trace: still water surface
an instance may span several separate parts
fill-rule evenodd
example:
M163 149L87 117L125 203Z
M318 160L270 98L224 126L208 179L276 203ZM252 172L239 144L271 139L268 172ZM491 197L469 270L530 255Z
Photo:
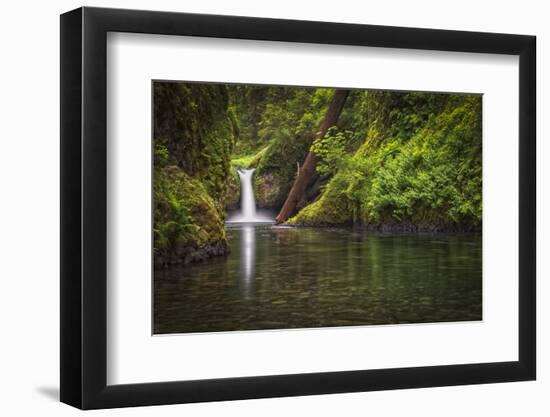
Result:
M270 225L229 225L226 230L232 253L226 257L181 267L155 271L154 288L154 334L175 333L361 325L482 320L482 273L481 236L473 234L451 235L387 235L341 229L275 227Z

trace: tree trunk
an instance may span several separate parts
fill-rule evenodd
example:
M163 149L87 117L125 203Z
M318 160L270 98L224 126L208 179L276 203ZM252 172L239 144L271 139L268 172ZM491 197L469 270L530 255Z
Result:
M299 170L297 176L284 204L276 218L276 224L284 223L294 212L298 203L304 196L308 184L315 173L317 160L316 156L311 150ZM349 90L336 90L330 102L329 107L321 124L318 132L313 139L321 138L325 136L329 128L336 125L349 93Z

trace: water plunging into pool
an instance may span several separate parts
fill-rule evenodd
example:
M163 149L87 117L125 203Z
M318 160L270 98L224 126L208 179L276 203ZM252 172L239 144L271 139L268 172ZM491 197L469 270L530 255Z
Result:
M241 192L241 204L240 211L230 217L227 222L230 223L268 223L273 222L273 219L261 214L257 213L253 185L252 180L255 169L243 169L239 168L237 171L240 178Z

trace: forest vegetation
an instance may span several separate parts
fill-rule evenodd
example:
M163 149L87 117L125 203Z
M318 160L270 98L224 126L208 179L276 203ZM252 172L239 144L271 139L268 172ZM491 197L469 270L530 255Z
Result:
M258 207L274 211L279 222L296 226L325 226L356 227L389 232L460 232L481 230L482 216L482 101L480 95L333 89L161 82L154 82L154 246L156 266L196 261L228 252L224 226L228 210L238 208L240 191L236 168L255 168L254 189Z

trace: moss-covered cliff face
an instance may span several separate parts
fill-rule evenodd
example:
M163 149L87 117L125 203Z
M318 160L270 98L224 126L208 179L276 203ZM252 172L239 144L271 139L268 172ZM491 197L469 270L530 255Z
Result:
M186 263L225 253L228 249L224 231L225 203L229 193L228 180L231 174L230 160L237 128L228 105L228 95L226 86L215 85L156 82L154 86L154 248L156 267L177 263Z
M370 92L365 97L366 136L356 152L350 153L337 147L338 143L346 142L345 138L339 142L336 133L325 140L332 146L314 145L321 159L318 171L331 167L333 173L320 198L300 211L289 223L305 225L359 224L373 229L413 231L459 231L480 229L482 217L481 174L482 141L481 96Z
M154 86L154 140L156 152L166 149L167 161L155 161L155 166L164 164L175 165L192 177L200 179L214 199L219 200L223 198L226 190L226 179L229 174L231 156L233 149L236 126L232 112L228 109L229 99L226 85L156 82Z

